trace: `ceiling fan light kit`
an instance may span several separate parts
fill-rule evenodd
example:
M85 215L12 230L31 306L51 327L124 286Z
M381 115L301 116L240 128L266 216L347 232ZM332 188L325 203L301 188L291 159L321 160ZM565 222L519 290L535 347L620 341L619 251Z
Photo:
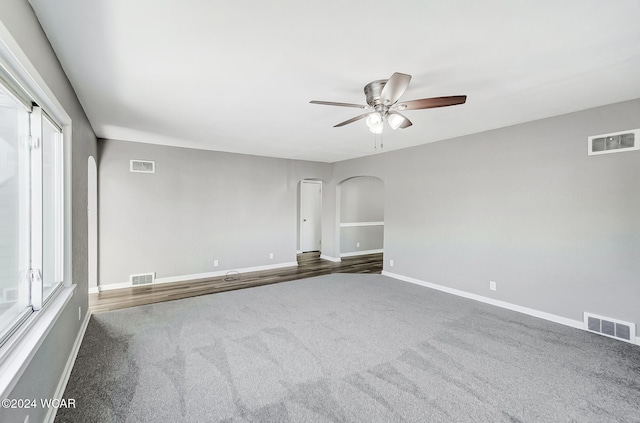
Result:
M387 117L387 121L390 127L394 130L398 129L406 119L401 116L400 114L396 113L389 113Z
M466 95L428 98L403 102L398 102L399 98L403 95L407 88L411 79L411 75L396 72L388 79L372 81L364 87L364 91L367 105L313 100L309 103L345 107L352 107L373 110L333 126L340 127L364 118L369 131L377 135L382 134L384 120L393 130L404 129L412 125L411 121L399 112L405 110L415 110L449 106L466 103Z
M378 122L380 123L370 126L369 125L369 129L373 134L378 135L382 134L383 130L383 124L382 122Z
M382 133L383 129L383 119L381 114L377 112L374 112L369 114L365 121L370 131L374 134L378 135Z

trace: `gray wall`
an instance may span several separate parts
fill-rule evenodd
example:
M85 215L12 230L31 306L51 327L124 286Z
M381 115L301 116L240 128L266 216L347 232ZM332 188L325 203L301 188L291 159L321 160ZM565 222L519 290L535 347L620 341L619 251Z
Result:
M100 286L128 282L130 274L156 272L156 278L174 277L257 266L273 265L296 261L298 188L299 180L312 178L329 180L331 165L327 164L161 146L111 140L100 140L99 180ZM128 164L131 159L153 160L156 164L156 174L130 173ZM219 267L213 268L214 259L219 260ZM274 253L274 258L269 260L269 253Z
M383 249L384 243L384 226L356 226L352 227L340 227L340 242L341 254L354 254L360 252L364 252Z
M341 200L340 207L340 219L341 223L361 222L384 221L384 185L382 180L376 177L361 176L348 179L340 184L340 196Z
M361 176L348 179L339 184L337 194L340 198L340 223L384 222L384 185L382 180L375 177ZM384 226L349 226L340 228L340 253L355 253L359 251L367 251L383 249Z
M96 155L96 139L82 108L31 8L25 0L4 0L0 9L0 20L5 25L73 121L72 156L72 251L73 258L72 281L78 287L66 308L39 349L25 373L14 390L12 395L17 398L51 398L53 394L81 325L77 317L77 312L79 305L86 314L88 302L87 271L87 163L88 155ZM0 409L0 421L22 421L26 413L10 414L8 410ZM41 421L47 410L37 409L30 411L30 421L34 422ZM16 420L18 416L22 416L22 420Z
M398 274L531 308L581 321L582 313L586 311L640 324L640 283L640 151L587 157L587 136L640 128L640 100L634 100L491 131L335 164L333 181L340 181L351 176L366 174L381 177L385 183L385 270ZM497 281L497 292L489 291L489 280ZM389 258L395 261L395 267L389 267Z

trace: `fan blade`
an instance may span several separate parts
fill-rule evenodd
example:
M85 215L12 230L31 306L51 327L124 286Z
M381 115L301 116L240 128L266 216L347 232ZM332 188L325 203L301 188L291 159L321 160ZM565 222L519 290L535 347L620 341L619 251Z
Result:
M393 111L388 111L387 121L393 130L400 128L400 129L404 129L410 126L412 126L412 122L405 116L397 112Z
M449 106L461 104L465 103L467 97L465 94L460 96L453 96L429 98L408 101L406 102L398 103L395 108L398 110L413 110L433 108Z
M338 124L334 125L334 127L340 127L349 124L367 117L368 115L372 113L367 113L360 115Z
M389 79L385 84L381 92L380 96L380 100L383 105L389 106L397 102L407 88L411 79L411 75L404 74L396 72Z
M351 107L363 109L369 108L369 106L357 104L349 103L330 102L326 101L310 101L311 104L329 105L332 106Z

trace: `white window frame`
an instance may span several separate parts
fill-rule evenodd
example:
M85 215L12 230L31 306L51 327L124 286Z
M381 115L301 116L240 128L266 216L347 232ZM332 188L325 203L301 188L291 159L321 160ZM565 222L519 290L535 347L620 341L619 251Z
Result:
M52 122L62 129L64 148L57 153L62 157L63 167L63 182L60 187L63 209L56 219L56 232L63 234L58 243L64 247L58 253L61 258L60 269L56 269L56 281L60 275L62 284L48 299L42 298L42 290L39 298L32 299L33 309L40 308L28 314L21 324L15 328L14 332L0 348L0 398L7 398L24 372L69 302L75 289L72 278L71 233L71 160L72 122L69 116L5 26L0 21L0 67L4 74L12 76L14 84L9 88L20 97L25 96L43 108ZM30 267L33 269L33 254ZM31 103L22 101L28 107Z
M64 171L65 167L64 156L65 151L63 130L58 124L45 113L44 117L58 132L56 139L54 142L52 155L54 156L53 165L55 168L54 176L55 176L54 208L55 212L54 221L55 253L55 260L54 278L56 283L64 283L64 198L65 194L64 189Z
M64 149L62 131L59 125L40 107L34 105L31 115L31 136L39 139L38 145L31 150L34 167L32 172L32 203L32 219L38 222L37 233L32 232L32 247L37 253L37 260L32 260L31 268L32 274L36 281L32 283L32 299L34 310L39 310L58 290L64 279L62 272L64 265L64 247L63 226L64 206L63 173L64 169L63 154ZM43 168L44 164L43 156L46 143L50 143L51 151L50 164L53 169L52 193L53 201L53 215L49 216L53 223L52 233L53 245L44 245L44 222L45 214L43 198L44 192ZM43 284L44 278L44 251L53 247L53 261L52 278L54 287L45 294ZM45 140L43 128L45 121L57 132L52 140ZM33 156L38 156L35 160ZM37 299L37 304L33 299Z
M29 271L31 304L34 311L42 310L43 300L43 283L42 279L43 257L43 247L42 243L43 231L42 190L42 166L43 162L42 157L42 111L40 107L32 107L30 118L30 140L29 140L31 152L30 159L30 221L31 225L30 236L31 254Z

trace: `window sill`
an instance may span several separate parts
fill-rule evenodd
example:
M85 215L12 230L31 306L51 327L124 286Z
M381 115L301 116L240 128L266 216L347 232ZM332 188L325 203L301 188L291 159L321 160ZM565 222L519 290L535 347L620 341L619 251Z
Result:
M32 313L16 332L2 347L0 351L0 398L5 399L12 391L57 320L60 316L73 295L76 285L64 287L40 310Z

